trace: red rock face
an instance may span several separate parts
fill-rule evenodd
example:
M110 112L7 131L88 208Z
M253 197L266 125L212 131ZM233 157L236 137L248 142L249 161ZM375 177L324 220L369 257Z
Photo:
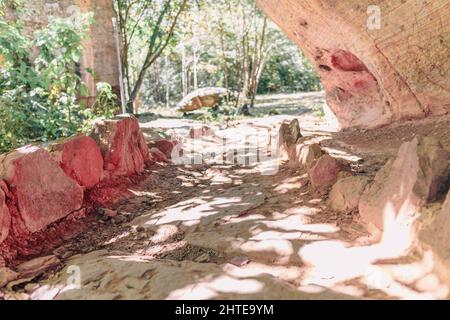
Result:
M356 57L356 56L349 52L344 50L337 50L331 57L331 62L334 68L335 68L342 71L352 71L356 72L367 71L367 69L363 62Z
M1 243L8 237L11 221L9 210L6 204L6 197L5 192L7 188L6 184L1 180L0 181L0 243Z
M20 218L28 230L33 233L41 230L48 225L61 219L73 212L81 208L83 200L83 189L73 180L67 176L46 150L32 146L27 146L0 157L0 177L6 181L10 188L11 195L14 199L20 214Z
M103 176L103 158L99 148L95 141L91 138L83 135L78 135L52 146L53 155L59 162L61 167L67 175L76 181L82 186L88 188L92 188L102 180Z
M277 24L285 31L288 36L302 48L305 54L316 67L325 90L328 104L338 119L342 128L353 127L372 128L399 121L444 114L450 112L449 50L450 36L448 25L442 26L441 21L450 21L450 2L446 0L423 1L419 0L404 1L400 0L350 0L346 1L314 0L303 1L295 0L256 0L258 6ZM379 9L380 15L370 13L369 8L374 5ZM380 21L380 27L370 24L374 20Z
M143 172L145 167L145 163L150 160L149 151L143 135L140 130L138 121L134 116L129 115L113 118L115 119L106 120L96 123L91 136L99 146L104 160L104 169L108 171L112 176L125 176Z

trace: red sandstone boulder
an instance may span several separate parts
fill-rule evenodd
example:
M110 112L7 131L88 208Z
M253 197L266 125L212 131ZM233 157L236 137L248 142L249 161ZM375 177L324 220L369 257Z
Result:
M296 147L301 137L302 137L298 120L294 118L290 123L286 122L282 123L279 130L278 145L281 156L286 159L291 159L295 158Z
M338 180L331 190L329 199L331 208L336 211L343 212L349 212L358 209L359 202L362 195L366 187L370 180L368 177L362 176L349 176Z
M366 223L375 225L378 229L383 230L383 224L388 214L402 221L411 221L418 217L420 209L427 201L434 200L441 194L449 189L448 183L450 176L450 153L444 149L438 141L428 138L416 137L410 142L406 142L400 147L397 157L391 160L378 172L372 185L367 188L360 200L359 211L362 218Z
M5 183L1 180L0 181L0 243L1 243L8 237L11 221L10 213L8 208L6 204L6 199L7 187Z
M307 1L293 0L256 0L258 5L303 51L318 71L327 97L327 104L333 111L342 127L375 127L405 119L422 118L432 115L441 115L450 112L450 104L448 44L450 40L450 33L447 25L442 27L441 21L450 21L450 2L446 0L423 1L419 0L357 0L337 1L311 0Z
M73 212L81 208L83 200L83 188L65 174L56 161L54 161L46 150L35 146L26 146L0 157L0 178L5 180L10 187L10 192L15 201L21 218L27 229L31 232L36 232L42 230L48 225L61 219Z
M57 161L59 162L61 167L67 175L76 181L82 186L88 188L92 188L102 180L103 176L103 158L99 148L95 141L91 138L84 135L79 135L62 141L52 146L52 154Z
M316 164L309 170L309 176L312 186L317 189L330 187L338 180L338 176L340 172L348 170L348 166L342 162L335 158L327 154L326 154L317 160Z
M166 155L161 151L158 148L154 147L150 149L151 156L154 161L159 162L167 162L168 160Z
M419 238L421 246L424 251L431 251L433 254L434 266L434 270L445 284L450 285L450 274L448 271L450 268L450 257L449 255L450 249L450 190L440 211L438 212L434 211L421 217L420 225Z
M114 176L126 176L143 172L145 167L145 163L150 161L149 150L143 134L140 129L138 121L133 115L123 115L112 119L99 121L95 125L91 137L96 141L99 146L104 159L104 169Z

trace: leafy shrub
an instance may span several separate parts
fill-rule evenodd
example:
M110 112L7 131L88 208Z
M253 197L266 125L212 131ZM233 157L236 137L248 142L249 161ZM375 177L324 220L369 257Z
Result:
M82 115L84 116L85 120L80 127L80 131L87 133L91 130L93 122L98 119L103 118L110 118L119 113L119 106L117 103L118 96L113 93L112 86L108 83L104 82L100 82L96 84L97 94L96 99L94 103L90 108L86 108L81 111Z
M32 33L27 33L19 22L7 22L0 16L0 146L0 153L30 142L51 140L64 136L68 136L76 132L82 127L84 122L92 116L85 107L77 103L77 99L83 87L78 70L82 51L81 42L91 22L91 15L87 14L75 20L53 18L48 25Z

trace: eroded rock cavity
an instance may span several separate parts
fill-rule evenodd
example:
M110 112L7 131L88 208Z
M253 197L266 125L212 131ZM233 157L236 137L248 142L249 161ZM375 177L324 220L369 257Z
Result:
M442 22L450 19L450 2L442 0L424 2L420 1L382 0L376 2L379 9L380 28L372 28L368 22L372 18L368 8L373 4L370 0L354 1L337 1L257 0L259 7L301 47L308 58L312 61L321 77L329 105L339 120L341 127L361 127L372 128L398 121L444 114L450 112L450 61L448 57L450 53L450 26Z

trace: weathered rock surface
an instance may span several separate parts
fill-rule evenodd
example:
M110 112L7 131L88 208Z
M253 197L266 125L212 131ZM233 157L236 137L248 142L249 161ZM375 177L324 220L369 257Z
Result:
M150 149L150 153L152 157L153 160L159 162L167 162L167 156L159 149L155 147L154 147Z
M340 172L348 170L348 166L341 161L327 154L319 158L314 166L308 172L311 183L313 187L317 189L331 187L337 180Z
M324 155L325 153L318 144L297 144L295 150L291 155L291 158L289 159L289 163L291 167L300 167L309 170L314 166L318 159Z
M427 217L421 221L421 229L419 232L419 238L424 249L432 251L435 265L435 270L443 281L449 285L450 285L450 257L449 255L450 249L450 190L439 213L433 212Z
M338 180L337 182L333 187L330 194L330 205L332 209L341 212L349 212L357 209L358 207L361 196L370 180L368 177L362 176L349 176Z
M151 151L152 148L156 148L162 152L165 156L167 159L171 158L172 154L172 152L179 142L171 140L164 139L160 139L160 140L153 141L148 144Z
M294 119L289 123L285 122L281 124L279 131L279 138L278 145L281 156L288 159L293 159L297 145L299 141L302 136L298 120Z
M4 267L0 267L0 289L7 285L8 283L17 279L19 275L19 274L8 268Z
M423 118L432 115L440 115L450 112L450 61L448 57L450 53L450 25L441 22L450 20L450 4L449 0L424 1L382 0L374 2L369 0L335 1L257 0L259 7L277 24L285 31L287 35L303 49L306 55L314 64L321 77L329 105L336 115L342 127L375 127L404 119Z
M0 243L2 243L8 236L11 222L11 218L9 210L6 204L6 195L7 187L5 183L1 180L0 181Z
M99 146L104 159L104 169L108 171L112 176L126 176L143 172L145 167L145 163L150 160L149 154L149 150L144 137L140 130L138 121L133 115L124 115L112 119L99 121L95 125L91 136Z
M448 190L448 185L450 170L450 153L441 147L440 143L430 138L416 137L410 142L403 143L396 158L389 161L377 174L372 185L368 187L361 198L359 209L362 219L367 223L371 223L382 231L385 216L393 210L396 218L408 220L418 216L420 208L428 201L436 199L443 190Z
M23 263L17 266L16 270L20 275L20 277L25 278L35 277L51 269L58 267L62 262L54 255L37 258Z
M224 88L217 88L211 87L209 88L201 88L192 92L182 99L177 105L178 111L183 112L188 112L197 110L205 107L212 107L220 103L221 99L227 95L228 91Z
M48 225L60 219L81 208L83 200L83 189L73 180L67 176L46 150L33 146L26 146L0 157L0 178L5 180L10 187L11 194L14 198L21 217L27 229L31 232L40 231Z
M82 186L88 188L92 188L102 180L103 176L103 158L99 148L95 141L91 138L84 135L79 135L59 142L52 146L52 154L57 161L59 162L61 167L67 175L76 181Z

